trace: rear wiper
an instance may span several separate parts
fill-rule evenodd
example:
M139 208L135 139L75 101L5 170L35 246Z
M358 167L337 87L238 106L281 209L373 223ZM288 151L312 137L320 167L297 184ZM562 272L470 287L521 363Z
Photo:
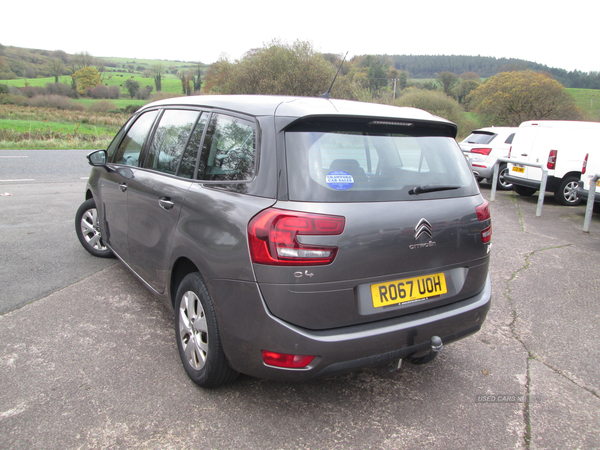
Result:
M462 186L459 185L422 185L418 186L408 191L409 195L414 195L424 193L440 191L458 189Z

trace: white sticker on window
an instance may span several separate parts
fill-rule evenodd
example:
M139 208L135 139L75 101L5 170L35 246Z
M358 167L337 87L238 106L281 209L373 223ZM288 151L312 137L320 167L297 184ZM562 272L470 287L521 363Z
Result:
M354 184L354 179L351 174L344 171L332 171L326 175L326 181L327 185L333 189L338 190L346 190L351 188Z

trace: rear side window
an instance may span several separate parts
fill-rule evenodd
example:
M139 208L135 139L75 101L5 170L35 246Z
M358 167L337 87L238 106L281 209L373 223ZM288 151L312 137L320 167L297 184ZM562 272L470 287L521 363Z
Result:
M512 144L513 139L515 135L515 133L511 133L505 141L505 144Z
M213 114L208 125L199 163L197 179L209 181L245 181L250 180L254 177L255 167L255 157L256 135L254 123L243 119L222 114Z
M417 200L425 198L443 198L467 195L473 195L477 192L470 169L454 139L441 136L414 136L402 134L387 134L346 131L313 132L309 131L286 132L286 157L290 200L303 201L338 202L408 200ZM416 195L409 192L417 186L444 186L450 189L442 189Z

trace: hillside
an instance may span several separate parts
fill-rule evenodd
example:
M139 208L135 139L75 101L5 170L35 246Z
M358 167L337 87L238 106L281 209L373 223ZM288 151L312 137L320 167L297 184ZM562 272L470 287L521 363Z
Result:
M482 78L487 78L501 72L511 70L532 70L545 72L551 75L567 88L600 89L600 72L585 73L577 70L569 72L563 69L554 68L528 61L510 58L499 58L480 56L450 55L373 55L399 70L407 72L410 78L434 78L440 73L446 71L459 75L466 72L475 72ZM61 50L53 51L30 49L0 45L0 81L18 78L38 78L68 75L73 72L72 68L73 62L82 55L70 55ZM104 66L107 72L142 73L154 64L161 63L172 75L179 71L190 68L199 63L188 61L150 60L138 60L134 58L90 57L95 61L95 65ZM207 67L206 63L200 65Z

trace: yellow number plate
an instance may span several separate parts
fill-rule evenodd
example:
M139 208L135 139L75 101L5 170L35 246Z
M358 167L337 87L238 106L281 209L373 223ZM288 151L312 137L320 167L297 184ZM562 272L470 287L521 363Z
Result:
M520 173L524 173L525 169L526 168L522 167L513 166L512 171L518 172Z
M436 274L406 279L397 280L371 285L372 301L375 308L436 296L447 293L447 288L444 273Z

